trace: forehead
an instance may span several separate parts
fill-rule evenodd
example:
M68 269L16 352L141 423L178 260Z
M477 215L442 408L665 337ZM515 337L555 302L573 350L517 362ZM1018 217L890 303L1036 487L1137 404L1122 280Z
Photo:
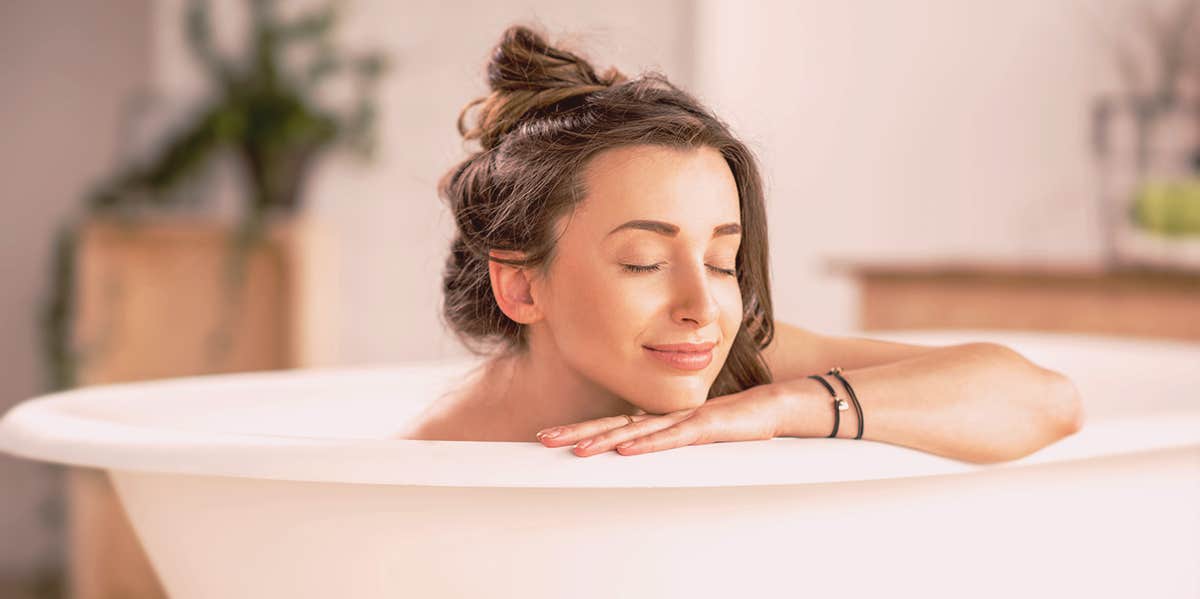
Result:
M649 145L640 145L618 148L600 153L589 162L583 177L586 195L577 208L573 226L579 226L593 235L605 236L615 227L632 219L660 220L678 225L683 235L709 237L714 226L726 223L740 223L738 193L735 179L723 156L716 149L707 146L691 149L680 149Z

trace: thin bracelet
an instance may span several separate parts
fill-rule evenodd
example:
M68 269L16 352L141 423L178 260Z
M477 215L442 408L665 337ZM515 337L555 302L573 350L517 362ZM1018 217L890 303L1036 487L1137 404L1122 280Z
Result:
M854 404L858 418L858 431L855 439L862 439L864 425L863 412L859 401L853 389L847 380L841 374L842 368L834 366L827 374L833 375L842 383L851 399Z
M844 399L839 398L835 390L822 376L814 374L807 377L817 380L823 385L834 398L834 409L835 422L833 428L833 432L826 438L835 438L839 429L840 419L840 412L849 408Z

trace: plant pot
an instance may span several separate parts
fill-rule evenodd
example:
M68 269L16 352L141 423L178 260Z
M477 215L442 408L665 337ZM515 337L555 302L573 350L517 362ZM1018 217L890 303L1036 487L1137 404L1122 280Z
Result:
M70 341L81 357L75 380L80 386L206 374L295 368L332 359L335 308L330 300L336 287L321 278L331 273L329 234L316 222L298 217L267 224L263 240L245 254L244 285L231 285L227 279L234 229L230 224L180 219L147 221L130 226L106 219L88 220L81 229L76 252L75 282L77 311ZM68 572L73 598L165 597L161 587L103 471L72 467L68 473Z
M1101 231L1107 261L1111 266L1171 270L1200 271L1200 235L1167 235L1145 227L1145 223L1139 223L1138 196L1154 187L1191 185L1200 174L1200 101L1181 98L1168 105L1154 103L1150 97L1100 98L1095 107L1094 138L1099 166Z

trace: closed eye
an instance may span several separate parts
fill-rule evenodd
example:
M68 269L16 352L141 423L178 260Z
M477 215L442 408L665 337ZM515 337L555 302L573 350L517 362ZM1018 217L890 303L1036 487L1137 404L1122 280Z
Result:
M661 270L662 262L650 265L638 265L622 264L623 269L629 272L651 272ZM723 269L711 265L707 265L710 269L728 276L736 276L736 271L733 269Z

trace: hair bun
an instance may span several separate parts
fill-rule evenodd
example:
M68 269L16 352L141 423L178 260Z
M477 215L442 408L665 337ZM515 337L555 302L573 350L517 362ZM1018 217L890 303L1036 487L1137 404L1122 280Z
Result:
M504 134L514 128L524 115L546 109L568 99L612 86L628 78L612 66L600 77L586 59L570 51L550 45L541 34L524 25L513 25L504 31L500 41L494 48L487 69L487 79L492 93L469 102L460 113L457 128L466 140L478 138L483 147L489 149L497 145ZM481 105L474 126L467 128L464 123L467 113L476 105Z

